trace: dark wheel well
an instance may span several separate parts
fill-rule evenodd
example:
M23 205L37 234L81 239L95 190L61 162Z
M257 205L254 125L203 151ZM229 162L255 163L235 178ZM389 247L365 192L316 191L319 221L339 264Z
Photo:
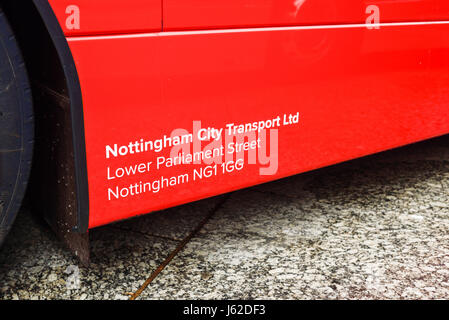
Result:
M76 220L70 223L71 227L77 232L86 232L88 227L88 194L87 175L84 134L84 126L81 91L75 64L66 40L48 1L44 0L23 1L11 0L0 0L0 5L7 17L15 34L24 57L30 80L33 96L36 127L35 131L36 141L30 189L33 196L27 197L33 200L33 209L41 211L48 222L55 228L65 219L64 215L72 214L66 208L69 202L75 213ZM56 182L61 179L68 181L66 188L61 188Z

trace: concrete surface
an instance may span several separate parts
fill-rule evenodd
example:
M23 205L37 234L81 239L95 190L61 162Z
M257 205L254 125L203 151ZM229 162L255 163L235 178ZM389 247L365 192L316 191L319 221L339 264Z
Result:
M91 234L92 244L92 266L88 269L82 268L55 238L46 225L27 210L22 211L5 245L0 252L0 299L128 299L202 220L211 215L206 224L199 231L137 298L142 299L356 299L425 299L449 299L449 136L441 138L241 191L226 196L206 200L93 230Z

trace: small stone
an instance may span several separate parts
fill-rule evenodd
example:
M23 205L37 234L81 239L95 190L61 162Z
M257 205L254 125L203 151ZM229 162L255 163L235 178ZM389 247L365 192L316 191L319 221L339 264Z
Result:
M57 280L58 280L58 276L54 273L52 273L48 276L47 280L50 282L53 282Z

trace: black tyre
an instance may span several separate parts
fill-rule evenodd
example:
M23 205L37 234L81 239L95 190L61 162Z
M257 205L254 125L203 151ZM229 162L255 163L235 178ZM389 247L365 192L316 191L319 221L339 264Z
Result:
M32 101L30 86L26 71L24 62L17 43L6 17L0 7L0 247L3 242L14 221L19 210L24 196L30 173L33 150L34 128Z

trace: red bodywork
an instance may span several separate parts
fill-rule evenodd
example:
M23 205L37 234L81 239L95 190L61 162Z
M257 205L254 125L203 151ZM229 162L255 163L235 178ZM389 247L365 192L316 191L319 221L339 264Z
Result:
M383 0L373 1L351 0L290 1L284 0L216 0L212 1L140 0L125 1L51 0L51 4L66 34L78 71L83 96L90 206L89 228L138 215L273 180L444 134L449 132L449 4L447 0ZM230 123L239 124L271 119L285 115L299 115L299 121L267 132L268 150L274 143L273 138L278 137L277 171L272 175L260 175L260 169L269 164L248 164L246 156L244 168L223 174L220 170L209 178L193 180L193 172L211 164L185 164L157 169L150 165L149 170L119 178L113 174L118 170L157 161L158 157L170 157L170 148L106 158L107 146L124 146L135 141L152 141L170 135L174 129L184 129L184 133L196 133L192 121L201 121L201 128L223 128ZM110 199L110 191L169 177L178 177L187 173L190 180L152 192L148 192ZM67 9L68 5L78 5L80 29L66 30ZM374 11L366 9L373 4L379 8L380 25L364 25ZM202 141L201 148L210 145L211 141ZM196 151L190 145L183 150Z

